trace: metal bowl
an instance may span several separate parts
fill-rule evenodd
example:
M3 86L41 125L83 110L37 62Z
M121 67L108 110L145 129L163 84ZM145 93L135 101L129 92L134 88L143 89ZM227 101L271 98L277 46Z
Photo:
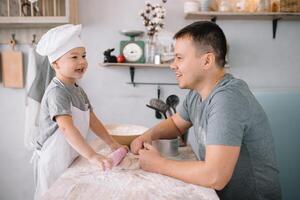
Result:
M173 139L163 139L152 141L152 145L164 156L169 157L173 157L178 155L179 153L178 149L179 145L179 139L177 138Z

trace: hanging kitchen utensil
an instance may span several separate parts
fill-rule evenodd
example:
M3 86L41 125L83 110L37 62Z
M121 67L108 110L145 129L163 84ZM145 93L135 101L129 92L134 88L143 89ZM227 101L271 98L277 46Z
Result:
M176 111L176 108L179 103L179 97L176 95L172 95L168 96L166 100L166 104L172 108L174 112L175 115ZM179 145L180 147L185 146L186 146L186 137L187 133L185 133L178 137L179 139Z
M157 85L157 98L160 99L160 96L161 90L159 85ZM161 119L162 117L161 113L158 111L157 112L156 110L155 115L157 119Z
M175 115L176 111L176 108L179 103L179 101L180 101L178 96L176 95L171 95L169 96L168 96L166 100L166 104L169 105L173 110Z
M146 104L146 106L154 110L160 114L161 116L163 114L160 110L155 107L154 107L150 105ZM167 117L166 115L165 118Z
M1 53L2 57L1 59L2 73L2 79L4 87L13 88L23 88L24 86L23 73L23 63L22 52L18 51L15 50L16 41L14 39L14 35L12 35L11 46L12 44L12 50L10 51L6 51Z
M169 107L166 103L159 99L151 99L149 104L153 107L160 111L164 116L166 120L167 118L167 114L166 114L169 108Z
M172 105L168 103L170 102L166 102L166 103L169 107L168 112L169 116L173 116L172 115L176 113L174 112L173 114L173 112L171 108Z

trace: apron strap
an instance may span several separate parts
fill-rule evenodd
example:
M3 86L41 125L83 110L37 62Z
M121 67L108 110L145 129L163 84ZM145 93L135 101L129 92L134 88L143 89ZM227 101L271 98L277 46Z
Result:
M36 148L33 152L33 154L30 160L30 163L33 164L33 170L34 182L35 188L37 187L37 183L38 179L37 181L38 173L38 162L40 158L41 151L37 149Z
M37 149L36 148L33 152L32 156L30 160L30 163L33 164L34 164L34 162L39 160L41 152L41 151Z

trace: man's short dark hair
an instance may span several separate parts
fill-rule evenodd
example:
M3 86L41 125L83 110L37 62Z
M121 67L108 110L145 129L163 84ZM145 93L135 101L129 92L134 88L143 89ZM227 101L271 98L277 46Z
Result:
M212 48L213 52L211 53L214 53L216 57L216 63L223 68L226 62L227 47L226 38L224 33L220 27L216 24L212 22L206 21L199 21L191 24L185 27L179 31L174 35L174 39L177 39L182 38L187 36L192 38L196 45L202 47L208 46L208 47Z

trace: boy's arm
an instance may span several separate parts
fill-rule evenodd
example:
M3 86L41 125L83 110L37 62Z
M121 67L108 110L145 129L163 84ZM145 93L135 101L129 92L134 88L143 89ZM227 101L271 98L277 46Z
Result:
M113 139L113 138L108 132L104 126L101 122L97 117L94 112L90 112L90 129L105 142L105 143L109 145L112 150L114 150L120 147L121 147L121 145Z
M72 118L70 115L59 115L61 116L56 116L55 119L58 124L59 128L64 135L66 139L73 148L81 155L90 161L91 163L96 165L100 167L103 167L103 161L107 159L103 156L99 154L97 154L85 140L80 133L78 129L74 126ZM106 160L110 163L111 163L111 160Z

